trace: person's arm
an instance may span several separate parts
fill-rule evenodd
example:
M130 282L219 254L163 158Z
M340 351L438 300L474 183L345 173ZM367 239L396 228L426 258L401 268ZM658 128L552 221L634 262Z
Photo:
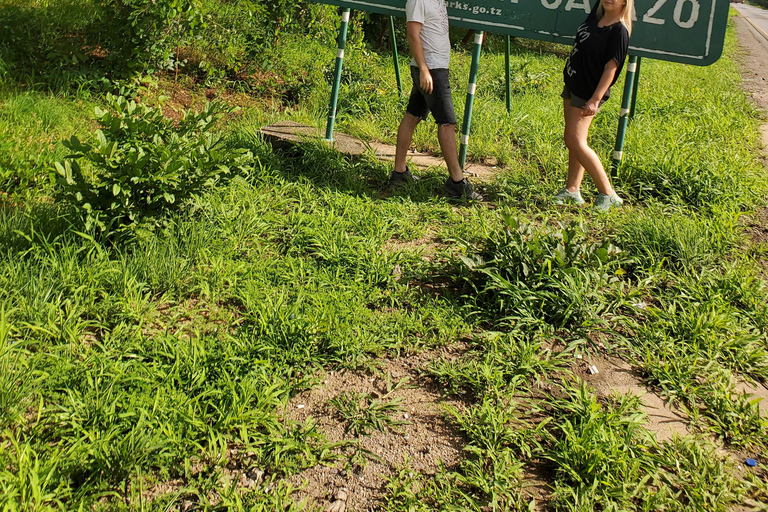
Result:
M600 102L610 87L618 69L618 63L613 58L605 65L604 70L597 87L591 98L587 102L583 108L581 114L583 117L595 115L600 105Z
M424 56L422 42L420 36L422 28L422 23L409 21L407 24L407 37L412 56L420 72L420 88L429 95L433 90L433 80L430 72L427 66Z

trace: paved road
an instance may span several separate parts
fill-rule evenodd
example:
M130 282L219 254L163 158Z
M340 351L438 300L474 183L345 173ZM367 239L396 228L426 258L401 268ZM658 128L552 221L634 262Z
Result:
M740 14L744 18L748 21L750 30L763 47L768 49L768 10L763 9L745 4L738 4L732 3L731 6L735 8Z

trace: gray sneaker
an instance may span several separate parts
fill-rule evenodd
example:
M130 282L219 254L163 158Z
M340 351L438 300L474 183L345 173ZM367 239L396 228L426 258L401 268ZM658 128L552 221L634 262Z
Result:
M605 212L613 208L619 207L623 205L623 201L615 192L609 196L599 192L594 201L593 208L600 212Z
M581 205L585 203L579 191L573 192L568 191L566 187L564 187L559 191L553 195L553 199L554 204L560 205L571 204Z
M413 175L410 170L406 170L403 174L393 170L390 176L389 181L390 186L396 186L409 183L413 183L419 179L419 178Z
M452 179L449 176L443 188L444 193L452 197L480 201L482 200L482 196L473 190L473 188L469 181L465 177L460 183L454 183Z

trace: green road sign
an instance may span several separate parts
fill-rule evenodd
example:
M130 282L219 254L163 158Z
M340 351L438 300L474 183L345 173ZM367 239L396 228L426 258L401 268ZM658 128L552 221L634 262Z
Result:
M636 0L635 5L633 32L630 42L630 54L656 59L704 66L714 63L722 53L729 8L729 0ZM577 29L590 11L593 0L447 0L449 17L452 25L489 32L542 40L571 44ZM312 0L322 3L393 16L404 17L405 0Z

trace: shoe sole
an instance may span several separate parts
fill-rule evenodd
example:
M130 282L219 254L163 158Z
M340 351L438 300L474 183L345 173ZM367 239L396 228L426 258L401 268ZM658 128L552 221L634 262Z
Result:
M482 201L483 199L479 193L477 197L470 197L465 194L461 194L457 195L448 189L444 187L442 190L444 196L453 199L457 200L478 201Z
M619 208L623 207L623 202L613 202L615 203L610 203L607 207L603 208L599 208L595 206L593 206L594 209L599 212L604 213L610 211L610 210Z

